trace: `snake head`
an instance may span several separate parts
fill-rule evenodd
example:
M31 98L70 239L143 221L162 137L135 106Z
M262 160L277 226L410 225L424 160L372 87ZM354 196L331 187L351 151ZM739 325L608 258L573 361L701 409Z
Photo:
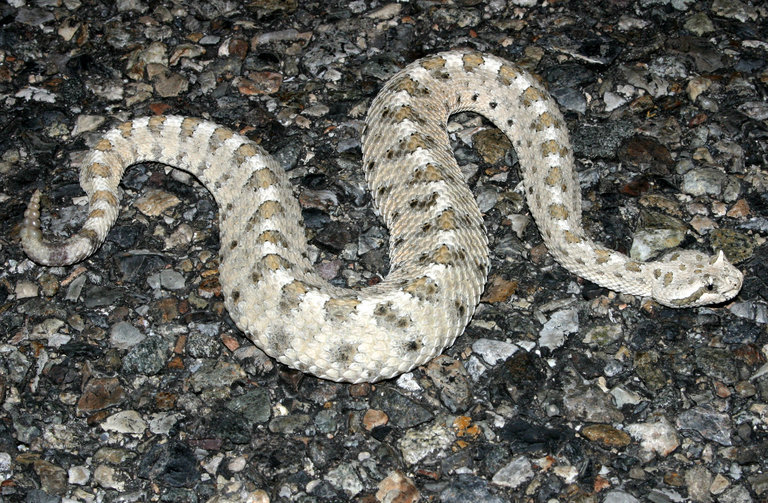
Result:
M722 250L712 257L695 251L673 250L654 262L651 271L653 275L652 284L652 297L661 304L671 307L680 308L722 303L736 296L742 286L743 274L727 260Z

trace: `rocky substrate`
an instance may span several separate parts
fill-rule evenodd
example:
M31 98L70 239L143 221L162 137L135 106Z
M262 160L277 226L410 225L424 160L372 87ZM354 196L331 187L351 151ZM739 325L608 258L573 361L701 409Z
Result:
M768 8L759 0L617 0L597 2L515 0L313 1L10 0L0 7L0 500L6 502L416 502L743 502L768 500L768 244ZM218 275L217 207L195 179L168 167L145 164L130 168L122 184L123 210L107 241L92 258L71 267L43 268L29 261L20 250L18 232L26 202L35 188L43 190L44 227L57 236L71 235L87 214L76 168L105 127L132 117L169 113L209 118L254 138L278 158L295 182L318 271L332 283L345 286L369 285L388 272L387 232L372 210L360 167L360 134L367 107L385 81L408 62L437 51L467 46L515 61L541 76L566 116L578 162L587 229L597 240L643 260L670 247L723 251L746 273L743 291L727 305L678 310L603 289L575 277L553 262L526 210L510 143L478 115L456 114L448 124L456 154L485 216L494 264L483 301L464 335L438 359L398 379L373 385L338 385L291 371L268 358L235 328L223 307Z

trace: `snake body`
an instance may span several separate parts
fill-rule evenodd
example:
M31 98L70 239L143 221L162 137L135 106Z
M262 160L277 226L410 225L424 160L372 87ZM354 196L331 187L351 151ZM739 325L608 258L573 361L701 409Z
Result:
M316 273L308 257L300 208L286 173L270 155L249 139L217 124L195 118L168 116L134 119L107 132L84 159L80 180L89 200L89 215L79 232L59 243L45 240L40 229L40 192L34 194L28 206L21 232L22 245L30 258L43 265L64 265L82 261L100 247L119 212L119 184L125 167L150 160L181 168L198 178L213 195L220 209L221 262L219 272L226 307L237 326L267 354L300 371L335 381L375 381L396 376L432 359L455 340L471 319L486 282L490 262L488 244L480 211L454 157L445 128L450 114L472 110L487 117L511 139L519 157L528 205L552 256L570 271L610 289L653 298L667 306L680 307L722 302L737 294L743 277L721 254L710 257L698 252L674 251L654 262L642 263L592 242L582 230L580 196L567 129L556 104L536 78L500 57L454 50L415 61L389 80L370 106L363 138L363 166L375 206L390 231L391 272L378 284L359 290L333 287Z

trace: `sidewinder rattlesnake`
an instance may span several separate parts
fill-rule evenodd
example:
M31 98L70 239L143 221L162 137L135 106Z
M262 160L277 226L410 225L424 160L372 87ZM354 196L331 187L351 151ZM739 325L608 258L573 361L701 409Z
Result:
M300 208L286 173L273 158L254 142L224 127L196 118L165 116L135 119L108 131L85 158L79 180L88 197L90 214L79 232L60 243L45 240L40 229L40 192L35 192L27 208L20 235L25 252L32 260L45 265L66 265L84 260L101 245L119 213L119 183L126 167L148 161L164 163L192 173L212 193L220 209L220 281L228 310L236 325L267 354L300 371L336 381L361 382L390 378L427 362L453 343L472 317L486 281L490 260L482 216L455 160L445 128L450 114L470 110L487 117L510 138L518 155L529 208L552 256L571 272L610 289L654 299L665 306L682 307L724 302L738 294L743 275L720 254L711 257L695 251L672 251L657 261L642 263L592 242L581 227L581 197L565 122L556 105L539 81L518 67L495 56L454 50L415 61L389 80L370 106L363 136L363 166L375 205L390 231L391 271L381 283L358 291L331 286L317 274L309 261Z

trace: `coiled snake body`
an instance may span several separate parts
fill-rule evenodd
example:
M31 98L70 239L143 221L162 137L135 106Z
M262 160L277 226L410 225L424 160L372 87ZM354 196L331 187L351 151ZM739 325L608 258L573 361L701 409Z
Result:
M564 121L554 102L536 79L516 66L494 56L454 50L414 62L390 79L370 106L363 141L363 167L376 206L390 232L391 271L382 282L359 291L329 285L314 270L307 256L307 245L299 207L286 173L271 156L249 139L213 123L193 118L162 116L132 120L108 131L86 157L79 181L89 197L89 216L80 231L60 243L43 239L39 216L40 192L36 192L29 203L21 233L23 248L32 260L45 265L64 265L84 260L102 244L119 211L118 186L125 168L138 162L157 161L191 172L211 191L220 209L221 264L219 271L226 307L237 326L267 354L294 368L330 380L356 382L387 379L429 361L455 340L470 320L484 287L489 267L489 252L482 216L454 158L445 127L450 114L468 109L486 116L511 139L518 154L528 205L550 252L568 271L619 292L652 297L664 305L679 307L721 302L735 296L743 277L721 254L711 257L692 251L673 251L656 262L642 263L592 242L582 230L579 186L575 180L572 151Z

